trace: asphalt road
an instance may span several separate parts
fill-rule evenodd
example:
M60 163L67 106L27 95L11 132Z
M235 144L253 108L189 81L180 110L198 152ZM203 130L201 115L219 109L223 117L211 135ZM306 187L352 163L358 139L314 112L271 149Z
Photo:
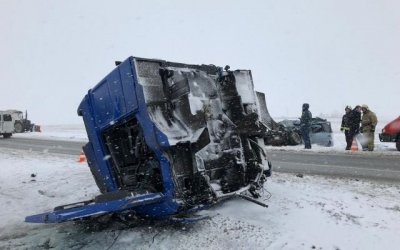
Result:
M314 174L341 177L364 178L379 180L395 181L400 182L400 151L398 155L385 155L374 153L366 153L362 152L358 153L335 153L280 151L270 151L268 154L272 162L274 171L283 172L305 174Z
M358 153L354 154L348 153L305 152L272 150L267 152L273 166L273 170L277 172L284 172L309 175L324 175L340 177L363 178L392 181L400 182L400 154L390 155L384 155L376 153ZM5 148L23 150L27 150L37 152L43 152L65 154L78 156L85 142L79 142L55 140L47 140L23 138L14 138L6 139L0 138L0 148Z
M37 152L43 152L64 154L71 155L79 155L85 142L64 141L58 140L48 140L25 138L12 138L14 137L8 139L0 138L0 148L7 148L12 149L25 150Z

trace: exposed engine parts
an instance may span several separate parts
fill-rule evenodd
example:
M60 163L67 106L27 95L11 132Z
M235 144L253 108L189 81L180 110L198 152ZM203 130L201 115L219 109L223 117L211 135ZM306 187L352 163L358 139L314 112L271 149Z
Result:
M147 59L130 57L119 65L87 94L78 108L78 114L83 117L90 142L84 148L90 169L102 194L98 196L92 201L61 207L53 212L27 217L27 222L59 222L112 213L121 213L125 211L135 211L137 215L158 218L184 213L222 200L228 197L241 197L260 205L267 206L255 199L260 198L260 192L267 177L271 176L271 165L264 150L264 139L268 128L263 120L266 110L264 93L255 92L250 70L239 70L231 71L228 66L224 69L213 65L192 65Z

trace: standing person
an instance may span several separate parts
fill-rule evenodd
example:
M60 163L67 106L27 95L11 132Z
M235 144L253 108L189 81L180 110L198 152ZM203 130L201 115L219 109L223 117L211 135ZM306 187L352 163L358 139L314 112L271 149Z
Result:
M302 114L300 120L300 126L303 139L305 145L305 149L311 149L311 144L309 135L310 129L310 125L312 117L312 115L310 111L309 110L309 105L308 103L304 103L302 106Z
M361 126L360 131L364 136L366 140L366 143L363 143L362 148L363 146L363 151L373 151L374 149L374 134L377 123L377 118L374 112L370 111L368 106L364 104L364 105L360 106L363 113L361 121Z
M357 105L356 105L354 109L352 110L351 115L351 130L354 136L360 132L361 112L361 106Z
M357 105L351 112L350 119L350 128L349 137L351 137L353 141L354 137L358 138L357 137L357 133L358 135L360 131L361 113L361 106Z
M352 120L352 109L350 106L346 106L345 109L345 113L342 118L342 121L340 130L343 132L344 132L346 140L346 146L345 150L350 150L352 144L354 133L353 135L349 132L351 132Z

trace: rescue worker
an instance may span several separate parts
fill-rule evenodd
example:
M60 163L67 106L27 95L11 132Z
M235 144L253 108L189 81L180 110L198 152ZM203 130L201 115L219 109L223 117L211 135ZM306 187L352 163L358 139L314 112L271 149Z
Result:
M363 113L361 121L361 125L360 132L364 134L363 135L366 141L362 146L364 151L368 150L369 151L373 151L374 149L374 134L377 123L377 118L374 112L370 111L368 106L364 104L364 105L360 106Z
M350 126L349 137L353 138L352 139L352 140L357 139L357 135L358 135L360 130L361 114L361 106L357 105L351 112L350 117Z
M350 150L352 144L353 138L354 135L353 135L350 133L352 125L352 109L350 106L346 106L345 109L345 113L342 118L342 121L340 130L343 132L344 132L346 140L346 146L345 150Z
M360 128L361 116L361 106L357 105L356 106L352 111L351 114L351 122L350 120L351 126L351 130L350 130L354 136L359 133Z
M311 149L311 144L309 135L312 116L311 112L309 110L309 105L308 103L304 103L302 106L302 114L300 120L300 126L303 139L305 147L305 149Z

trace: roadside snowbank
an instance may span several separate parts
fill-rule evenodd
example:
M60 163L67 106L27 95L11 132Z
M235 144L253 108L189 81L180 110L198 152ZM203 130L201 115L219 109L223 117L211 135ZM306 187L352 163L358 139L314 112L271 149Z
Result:
M266 190L262 198L270 207L264 208L244 200L230 200L202 213L212 215L211 219L200 221L192 225L178 225L166 223L143 223L134 227L129 227L115 223L102 230L93 230L85 225L73 223L67 223L55 225L43 225L27 224L23 222L25 216L50 210L55 206L90 199L98 193L97 188L86 165L77 163L75 157L13 150L3 150L0 154L0 249L34 249L41 248L72 249L106 249L112 245L112 249L291 249L398 249L400 242L398 235L400 228L400 185L396 183L377 183L347 179L335 179L307 176L300 178L290 174L275 173L265 186Z

